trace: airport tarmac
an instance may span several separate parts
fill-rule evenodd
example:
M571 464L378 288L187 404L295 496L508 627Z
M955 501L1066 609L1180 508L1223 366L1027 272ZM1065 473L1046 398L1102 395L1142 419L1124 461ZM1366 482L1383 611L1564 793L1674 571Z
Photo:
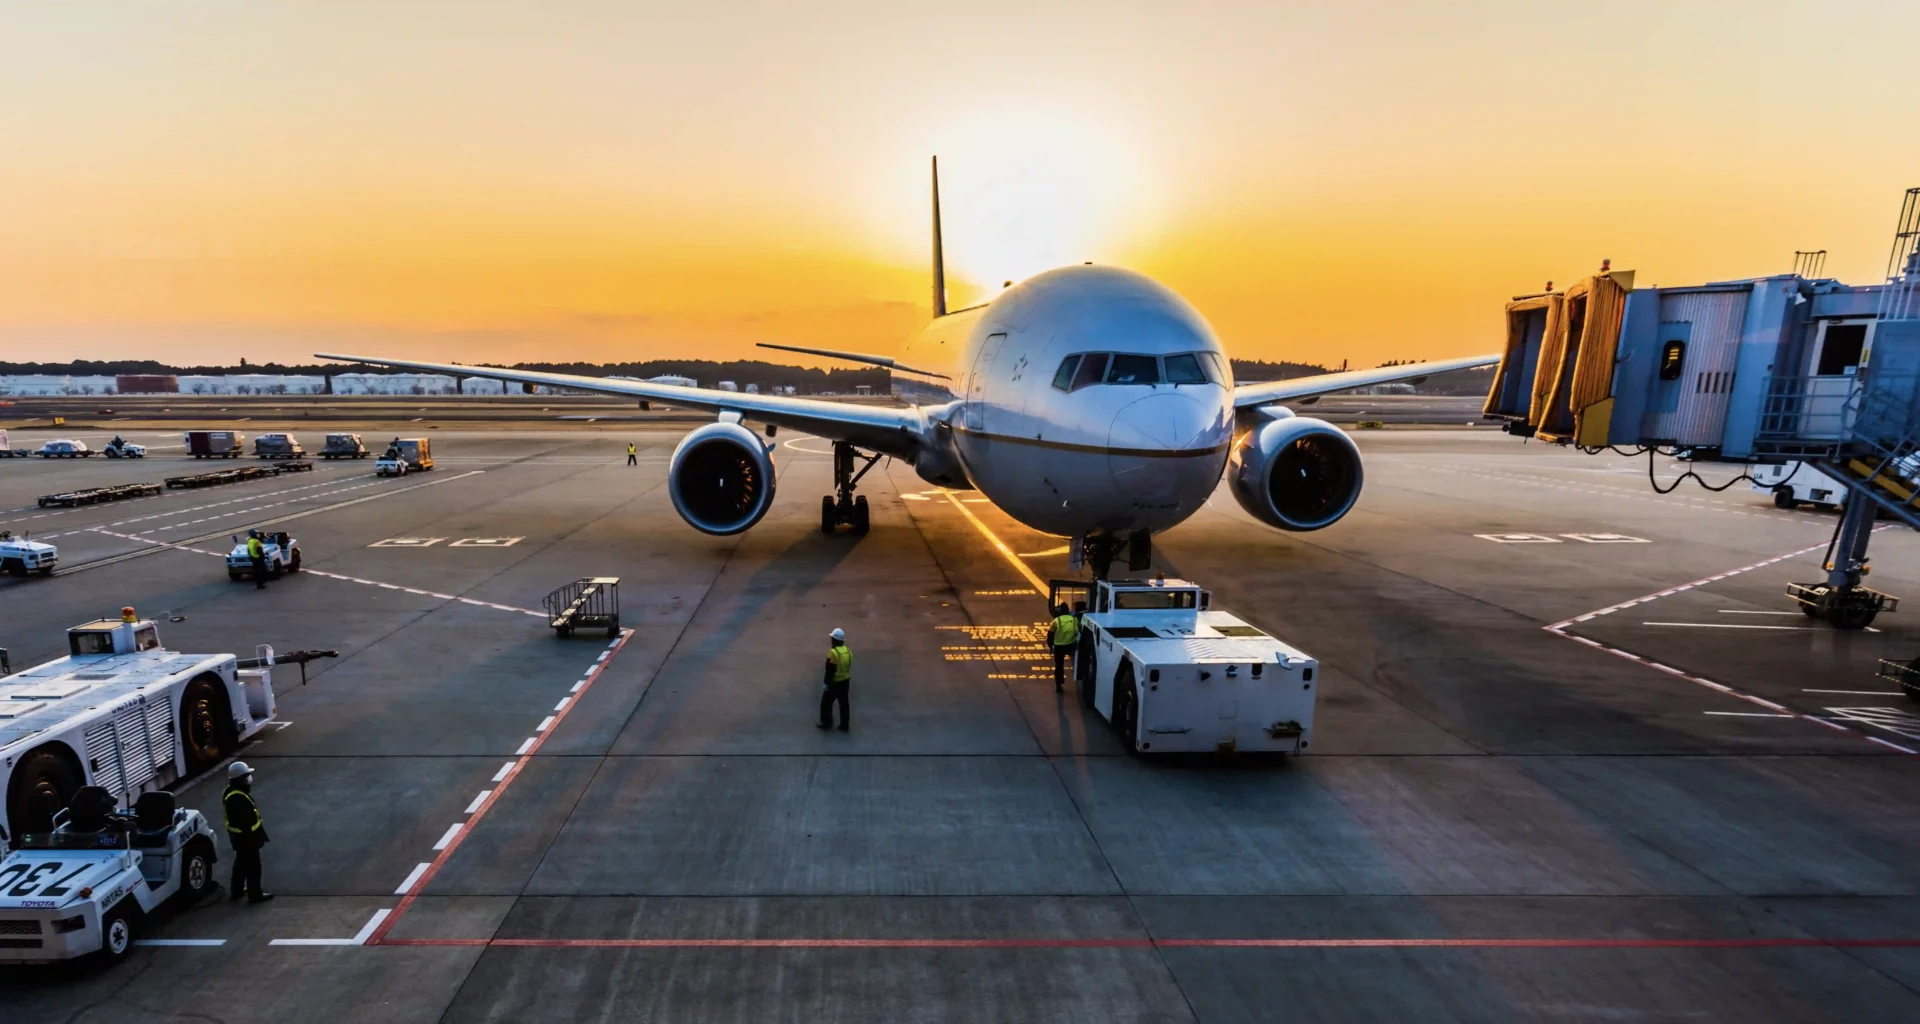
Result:
M322 463L310 474L47 514L36 493L215 468L163 450L145 462L0 462L0 527L55 539L65 568L52 580L0 580L0 639L19 669L64 652L63 629L133 603L178 651L338 648L309 674L276 670L280 725L245 750L272 841L263 854L271 905L207 905L159 921L120 967L0 970L7 1021L1274 1020L1920 1019L1920 710L1873 676L1876 658L1920 655L1912 612L1884 614L1871 632L1839 633L1792 610L1784 583L1815 579L1834 516L1781 510L1748 489L1651 491L1644 460L1579 455L1478 429L1361 431L1367 489L1346 520L1317 534L1281 534L1254 523L1223 489L1194 519L1156 540L1156 569L1202 582L1225 607L1318 657L1324 676L1312 753L1290 760L1136 760L1042 668L1036 582L1068 574L1063 543L1023 530L974 493L936 490L896 463L866 476L873 532L822 536L816 509L832 478L825 441L781 433L779 500L760 526L737 538L705 537L677 519L663 485L678 431L447 427L434 433L434 472L375 481L367 463ZM556 640L537 610L547 591L588 574L620 576L624 632ZM217 564L230 533L269 523L300 537L308 570L256 592ZM814 730L826 631L843 626L856 653L851 734ZM1875 537L1874 586L1920 597L1920 548L1908 530ZM219 784L209 780L184 798L217 818Z

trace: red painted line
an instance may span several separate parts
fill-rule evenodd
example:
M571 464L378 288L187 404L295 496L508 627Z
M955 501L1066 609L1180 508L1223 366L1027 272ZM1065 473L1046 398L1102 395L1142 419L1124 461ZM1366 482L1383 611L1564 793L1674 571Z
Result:
M476 826L507 791L531 758L537 754L546 741L558 731L558 727L579 705L579 701L634 634L633 629L624 629L616 642L610 645L587 673L574 701L564 710L556 714L549 728L538 735L534 743L514 761L512 769L493 789L491 794L474 813L465 818L466 825L432 861L381 925L364 945L406 944L412 940L389 940L388 936L396 924L411 907L421 891L474 831Z
M1403 948L1480 949L1672 949L1871 948L1920 948L1920 938L1778 938L1611 939L1601 938L1243 938L1158 939L1144 938L1028 939L929 938L923 939L842 939L820 938L766 939L729 938L599 939L529 938L479 939L387 939L384 945L531 948L750 949L1014 949L1155 948L1399 949Z

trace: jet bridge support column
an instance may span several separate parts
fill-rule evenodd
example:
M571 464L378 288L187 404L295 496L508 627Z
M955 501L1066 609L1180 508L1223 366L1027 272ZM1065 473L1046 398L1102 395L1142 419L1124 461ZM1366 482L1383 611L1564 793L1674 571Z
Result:
M1827 563L1829 588L1839 589L1856 587L1860 584L1868 546L1878 505L1864 496L1857 494L1851 496L1843 512L1841 521L1831 560Z

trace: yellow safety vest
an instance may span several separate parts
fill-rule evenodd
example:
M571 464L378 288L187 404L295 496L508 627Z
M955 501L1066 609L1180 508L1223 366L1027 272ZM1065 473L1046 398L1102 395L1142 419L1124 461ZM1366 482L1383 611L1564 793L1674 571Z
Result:
M226 829L229 834L237 835L245 833L262 831L264 827L264 820L250 794L230 786L223 794L223 812L226 822ZM227 801L236 796L242 798L252 811L253 823L249 828L236 827L232 819L232 814L227 808Z
M632 455L636 453L636 448L634 444L630 443L627 447L627 454Z
M248 555L250 559L264 559L264 547L261 541L257 538L249 538L247 545Z
M830 648L828 654L828 660L834 663L833 682L850 682L852 658L850 650L843 643Z
M1079 623L1077 617L1070 613L1057 616L1053 621L1052 642L1053 646L1070 646L1076 642L1079 630Z

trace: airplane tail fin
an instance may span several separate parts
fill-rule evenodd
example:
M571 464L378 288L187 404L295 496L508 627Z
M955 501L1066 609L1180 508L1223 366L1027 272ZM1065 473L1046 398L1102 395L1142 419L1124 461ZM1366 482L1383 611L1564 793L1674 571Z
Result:
M935 318L947 315L947 306L937 161L937 155L932 158L932 313Z

